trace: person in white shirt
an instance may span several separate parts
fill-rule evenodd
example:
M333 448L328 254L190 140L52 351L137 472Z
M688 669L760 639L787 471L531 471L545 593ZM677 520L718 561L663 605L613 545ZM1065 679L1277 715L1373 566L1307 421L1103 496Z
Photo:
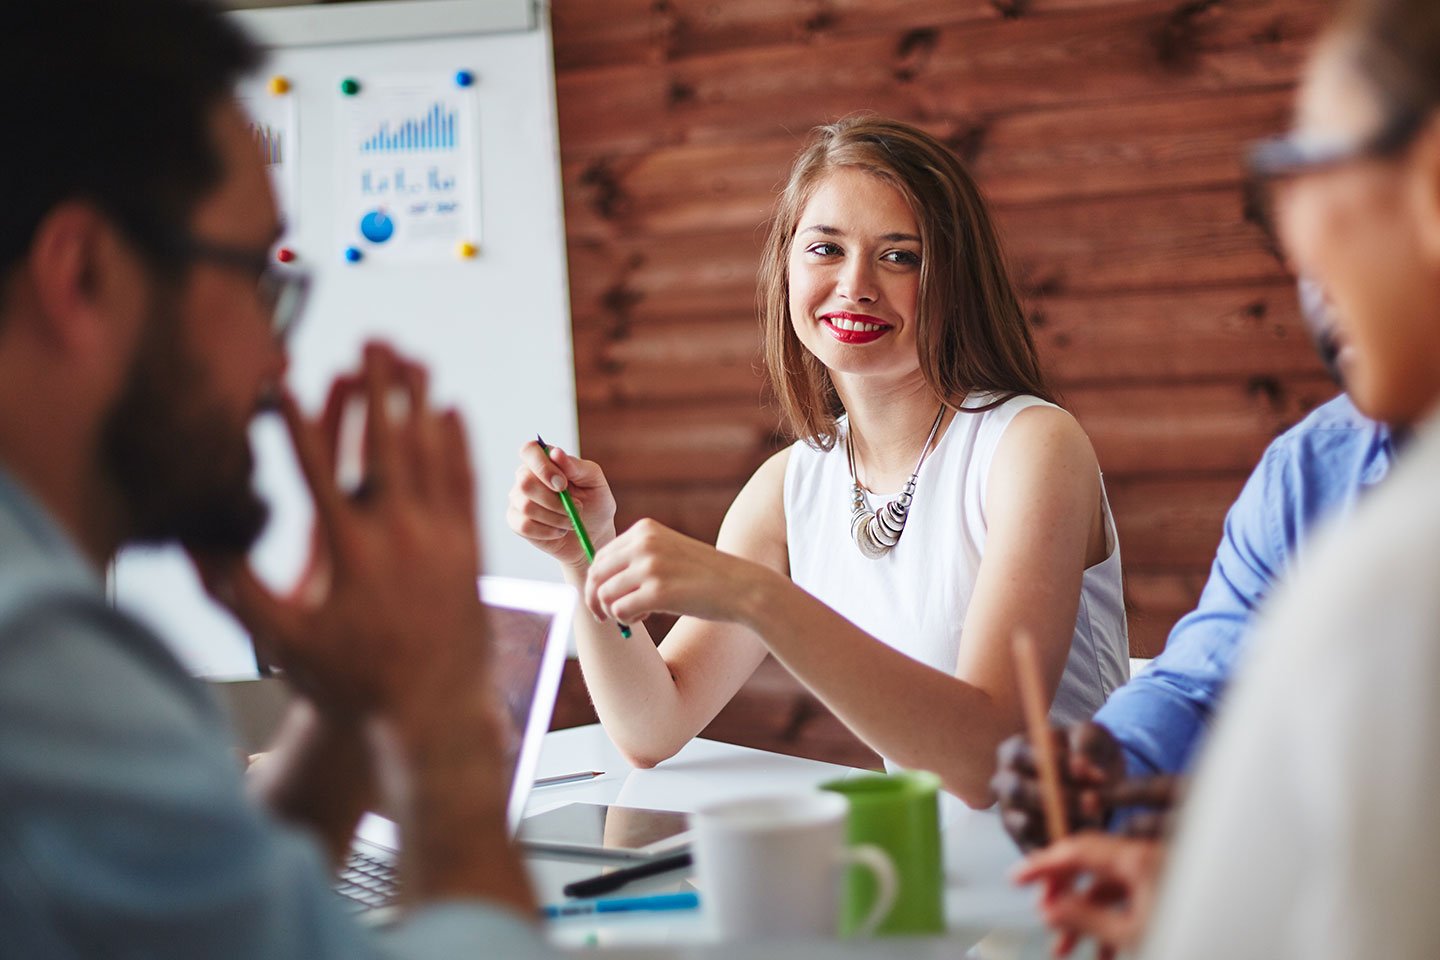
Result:
M1054 404L977 185L950 150L929 135L905 124L862 115L820 128L798 157L773 219L761 267L760 300L768 375L795 443L768 459L739 493L712 548L645 519L616 537L614 499L598 464L527 444L510 501L511 528L558 559L596 617L635 625L627 637L612 623L578 623L577 644L588 687L608 733L634 764L651 765L668 757L705 727L770 652L889 763L937 771L948 789L973 806L988 806L996 744L1023 726L1009 644L1018 631L1037 640L1057 723L1087 717L1126 676L1128 659L1118 545L1094 452L1076 420ZM568 487L600 549L590 569L555 493ZM658 649L639 622L658 611L685 615Z
M1440 672L1440 254L1440 7L1431 0L1352 0L1315 50L1299 96L1295 133L1256 148L1251 169L1270 191L1286 247L1297 268L1322 280L1337 308L1343 374L1357 406L1370 417L1413 428L1413 436L1389 478L1354 513L1325 532L1269 606L1201 761L1162 875L1158 847L1097 835L1074 837L1030 858L1021 877L1046 882L1045 913L1068 937L1094 933L1111 949L1139 944L1146 957L1355 958L1440 957L1440 915L1434 908L1440 873L1440 702L1433 691ZM1084 872L1092 879L1074 887L1068 881Z

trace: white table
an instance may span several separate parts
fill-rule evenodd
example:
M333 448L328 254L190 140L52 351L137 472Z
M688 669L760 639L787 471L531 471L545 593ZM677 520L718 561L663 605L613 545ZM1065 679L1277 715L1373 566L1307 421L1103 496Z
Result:
M537 778L591 769L605 772L591 781L535 789L526 810L533 814L567 802L595 802L684 811L733 798L812 790L823 782L859 773L851 768L700 739L651 770L630 768L597 724L547 734L537 774ZM948 796L942 806L947 887L946 908L949 931L945 936L882 939L860 942L795 942L782 945L786 960L845 958L959 958L965 955L992 960L1047 957L1047 937L1034 914L1032 893L1010 887L1004 874L1019 857L992 812L976 813ZM562 947L580 950L603 946L606 958L770 958L783 952L775 943L750 946L711 943L701 914L633 914L559 919L548 926L553 940ZM533 854L526 857L537 896L544 903L561 902L563 884L594 874L615 861ZM624 895L691 889L683 871L627 884Z

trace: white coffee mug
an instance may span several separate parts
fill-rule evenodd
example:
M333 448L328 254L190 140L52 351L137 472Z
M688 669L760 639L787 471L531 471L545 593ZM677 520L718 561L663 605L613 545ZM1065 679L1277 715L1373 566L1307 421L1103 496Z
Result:
M707 922L720 939L737 940L782 937L834 937L837 931L841 881L846 866L855 863L874 873L878 894L869 913L858 927L857 935L868 936L886 918L894 903L898 885L894 865L884 851L873 845L846 847L845 832L848 803L842 795L820 792L732 801L699 810L691 819L697 876Z

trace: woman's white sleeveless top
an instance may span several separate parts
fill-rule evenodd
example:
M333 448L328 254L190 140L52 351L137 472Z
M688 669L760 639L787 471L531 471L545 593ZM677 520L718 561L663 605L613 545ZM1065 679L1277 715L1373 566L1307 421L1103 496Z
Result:
M1005 429L1022 410L1048 402L1022 394L987 412L957 413L921 469L906 527L897 545L878 561L864 558L850 536L852 493L844 440L847 425L842 417L839 442L826 453L798 441L791 449L784 482L784 506L791 577L794 582L871 635L903 653L950 675L956 670L967 612L986 544L986 492L991 482L1004 483L1004 477L991 477L991 463ZM1052 723L1067 724L1088 719L1128 676L1128 640L1123 601L1120 552L1107 501L1104 505L1108 557L1085 571L1068 661L1049 714ZM964 406L977 408L994 399L992 395L973 393ZM876 508L889 497L871 496Z

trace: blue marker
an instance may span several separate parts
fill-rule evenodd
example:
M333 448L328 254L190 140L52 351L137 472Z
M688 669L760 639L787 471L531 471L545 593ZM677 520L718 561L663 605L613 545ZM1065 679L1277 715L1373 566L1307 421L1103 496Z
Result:
M542 917L553 918L622 912L691 910L699 907L699 897L694 891L647 896L614 898L572 902L546 906L541 909Z

